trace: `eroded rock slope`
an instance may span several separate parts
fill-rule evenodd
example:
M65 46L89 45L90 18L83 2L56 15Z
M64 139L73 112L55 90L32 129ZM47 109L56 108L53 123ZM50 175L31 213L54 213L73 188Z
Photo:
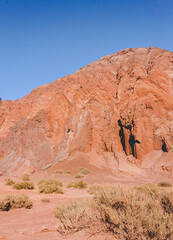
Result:
M111 55L103 57L98 61L90 64L79 70L75 73L57 80L51 84L47 84L33 90L30 94L19 100L12 102L7 100L0 103L0 170L3 171L19 173L27 169L34 170L38 170L47 164L65 160L72 161L76 158L89 161L90 163L99 167L107 167L116 172L121 170L125 171L139 169L144 169L148 168L154 171L173 172L173 53L159 48L152 47L150 48L126 49Z

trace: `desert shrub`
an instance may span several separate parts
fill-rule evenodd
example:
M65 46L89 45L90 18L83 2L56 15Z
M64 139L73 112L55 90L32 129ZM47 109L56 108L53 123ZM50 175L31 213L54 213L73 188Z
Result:
M80 166L79 171L80 173L85 175L90 174L90 173L89 169L81 167Z
M69 203L63 204L59 206L56 207L54 212L56 217L60 219L61 225L58 226L58 231L63 234L64 234L81 230L82 228L87 227L86 220L87 222L87 218L86 216L87 214L86 207L88 204L89 203L85 200L84 200L77 202L78 201L73 201Z
M24 181L22 182L18 182L13 185L13 188L18 190L25 189L31 190L34 189L34 183L28 181Z
M55 174L56 173L62 174L63 172L63 170L62 169L59 169L55 170Z
M67 188L77 188L82 189L87 187L87 183L82 181L77 181L79 182L70 182L67 186Z
M7 195L3 198L0 201L0 210L3 211L9 211L12 207L12 209L17 208L28 208L28 209L32 208L32 202L27 195L23 194L19 194L21 195Z
M97 194L105 188L103 187L98 185L94 185L90 187L89 186L88 193L93 194Z
M84 204L82 211L84 217L78 218L78 210L80 203L76 204L74 203L70 205L64 204L62 208L60 207L57 212L55 211L56 216L61 220L61 231L66 233L82 229L85 225L84 223L90 224L97 223L94 228L97 232L97 225L102 224L102 230L112 234L115 239L124 240L138 239L142 240L146 239L169 240L173 239L173 193L169 191L164 191L156 186L151 184L148 184L143 186L125 190L120 187L115 187L95 188L93 198L90 205ZM78 226L74 227L72 220L71 214L76 221ZM91 210L92 215L88 215ZM64 210L65 215L62 214Z
M22 181L30 181L29 175L27 174L23 174L22 177Z
M50 202L50 199L48 198L43 198L42 197L41 202L46 203Z
M60 182L54 179L44 179L38 182L38 189L40 193L44 193L47 194L52 193L56 193L63 194L62 187L61 189L62 185L63 187L62 182Z
M160 187L172 187L172 184L169 182L159 182L157 185Z
M45 166L42 168L43 171L51 167L51 164L49 164Z
M6 184L6 185L11 186L15 184L15 181L11 180L12 179L7 179Z
M77 179L82 178L84 177L84 176L78 173L78 174L75 175L75 178L79 178Z
M68 170L67 171L66 169L66 173L69 174L72 172Z

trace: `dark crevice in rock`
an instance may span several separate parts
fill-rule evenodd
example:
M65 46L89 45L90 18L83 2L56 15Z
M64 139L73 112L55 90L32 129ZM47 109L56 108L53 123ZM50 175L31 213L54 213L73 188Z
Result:
M123 126L120 119L118 121L118 125L120 126L119 135L122 146L125 153L126 154L125 140L124 129L123 131Z
M162 147L162 151L164 152L168 152L168 150L166 144L165 139L162 139L162 144L163 142Z
M105 151L108 152L108 149L106 143L104 141Z
M120 118L118 121L118 124L120 127L119 133L120 139L123 149L127 156L127 148L129 147L130 151L130 155L131 153L136 159L137 157L136 144L140 144L140 141L135 139L135 135L133 134L134 130L133 132L134 127L134 123L133 119L130 125L124 125L122 124ZM124 128L129 130L129 134L128 141L129 145L130 146L126 146L126 144L124 131L123 127Z

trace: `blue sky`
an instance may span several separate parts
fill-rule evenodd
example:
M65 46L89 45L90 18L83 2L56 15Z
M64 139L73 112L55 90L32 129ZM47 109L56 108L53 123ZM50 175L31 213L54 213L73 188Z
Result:
M21 98L37 87L46 83L52 82L56 79L64 76L73 73L80 68L106 55L111 54L123 49L128 48L147 47L154 46L173 51L173 0L0 0L0 96L2 100L9 99L13 100Z

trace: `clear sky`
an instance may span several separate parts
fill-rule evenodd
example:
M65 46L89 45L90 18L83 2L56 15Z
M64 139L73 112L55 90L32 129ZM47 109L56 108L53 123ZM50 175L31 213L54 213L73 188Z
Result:
M173 0L0 0L0 96L2 100L9 99L14 100L22 97L27 94L35 88L48 82L52 82L56 79L75 72L78 69L106 55L112 54L120 50L127 48L147 47L154 46L173 51Z

